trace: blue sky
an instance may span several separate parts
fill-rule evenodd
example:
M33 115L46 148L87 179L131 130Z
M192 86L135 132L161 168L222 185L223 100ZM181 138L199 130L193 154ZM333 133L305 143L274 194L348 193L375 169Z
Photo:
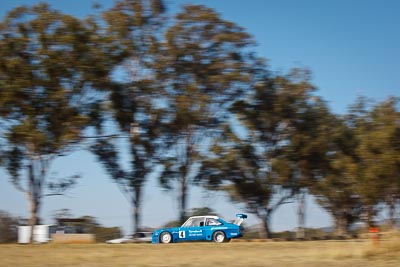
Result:
M307 67L313 72L312 81L318 89L317 94L324 98L335 113L343 114L359 94L381 101L390 96L400 96L400 1L394 0L249 0L166 0L170 12L175 14L181 4L202 4L215 9L224 18L244 27L254 38L257 44L256 49L260 56L267 58L270 70L283 73L293 67ZM111 183L101 167L90 153L82 151L56 161L51 170L64 175L80 173L83 177L78 186L66 197L48 198L44 200L41 216L49 223L53 210L69 208L75 216L90 215L97 217L102 224L109 226L121 226L127 231L130 226L130 206L115 185ZM155 181L149 180L145 189L142 225L157 226L178 217L176 195L164 192ZM235 212L242 212L241 205L231 205L222 193L209 193L194 187L189 203L190 207L211 206L228 219L233 217ZM6 174L0 170L0 210L6 210L15 215L26 217L28 213L27 202L22 194L14 189L8 182ZM112 6L113 0L52 0L47 2L57 9L79 16L85 16L94 2L98 2L107 7ZM272 230L292 229L296 226L295 205L287 205L277 211L272 220ZM331 218L310 200L308 207L307 227L328 226ZM0 19L11 8L24 4L32 4L40 1L18 0L0 0ZM249 219L250 224L257 222L253 215Z

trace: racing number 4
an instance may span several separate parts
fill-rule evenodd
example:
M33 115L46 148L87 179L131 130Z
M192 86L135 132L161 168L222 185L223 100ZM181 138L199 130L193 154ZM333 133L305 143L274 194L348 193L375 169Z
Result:
M179 238L185 238L185 231L179 231Z

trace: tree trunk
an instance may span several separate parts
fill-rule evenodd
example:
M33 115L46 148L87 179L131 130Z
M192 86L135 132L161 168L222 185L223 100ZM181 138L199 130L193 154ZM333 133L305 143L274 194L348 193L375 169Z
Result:
M270 223L270 212L267 212L267 214L263 216L260 216L259 218L261 221L261 226L259 236L260 234L260 238L264 239L268 239L272 238L272 234L271 234L269 225Z
M389 215L389 222L391 230L396 228L396 203L397 205L396 200L395 194L388 194L386 202L387 202Z
M180 223L184 223L184 222L186 218L186 214L187 196L187 191L186 178L184 175L181 179L180 191L179 198L179 217Z
M30 243L33 243L34 241L34 228L38 223L38 217L39 205L39 201L35 199L35 197L31 195L33 194L28 193L28 199L30 207L30 214L29 225L31 229L30 236Z
M340 216L337 217L335 221L336 221L336 229L335 231L337 236L344 236L348 234L348 230L349 224L346 213L345 212L341 212Z
M136 233L138 230L138 223L139 213L136 200L132 205L132 233Z
M396 205L393 201L391 204L390 202L389 209L389 219L390 223L389 221L390 227L391 229L395 229L397 224L396 219Z
M180 168L181 183L180 194L180 201L179 205L180 209L180 213L179 217L180 223L184 223L186 219L187 194L188 174L191 164L191 156L193 148L190 141L191 139L192 134L192 130L190 126L188 127L187 133L185 137L185 145L183 149L182 160L182 164Z
M141 204L141 188L136 188L135 191L135 198L133 201L133 210L132 215L133 213L132 227L133 233L134 233L138 232L140 224L141 212L141 208L140 210Z
M29 188L27 194L28 201L30 206L30 214L29 225L31 229L30 236L30 243L34 243L34 228L38 223L38 216L40 201L40 185L36 180L35 174L34 171L34 164L35 163L31 162L28 167Z
M298 211L297 209L298 217L298 229L297 227L296 237L299 239L303 239L306 237L305 228L305 219L306 213L305 209L306 201L306 194L305 190L300 190L299 194L298 195Z

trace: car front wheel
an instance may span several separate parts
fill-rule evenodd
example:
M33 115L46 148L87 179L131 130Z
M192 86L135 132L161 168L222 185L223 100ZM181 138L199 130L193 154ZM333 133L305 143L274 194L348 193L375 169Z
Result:
M213 235L213 241L219 243L220 243L224 242L226 238L224 232L220 231L216 231Z
M160 242L165 244L170 243L171 243L172 239L172 237L170 233L168 232L163 232L160 236Z

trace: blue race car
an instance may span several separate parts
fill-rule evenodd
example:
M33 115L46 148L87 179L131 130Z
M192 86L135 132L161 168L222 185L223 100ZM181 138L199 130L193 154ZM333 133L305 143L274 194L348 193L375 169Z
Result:
M236 220L232 223L227 222L217 216L208 215L206 216L197 216L191 217L180 227L159 229L154 231L152 237L152 243L167 243L187 241L213 241L219 243L228 242L232 239L242 237L243 235L243 229L240 225L247 216L246 214L236 214Z

